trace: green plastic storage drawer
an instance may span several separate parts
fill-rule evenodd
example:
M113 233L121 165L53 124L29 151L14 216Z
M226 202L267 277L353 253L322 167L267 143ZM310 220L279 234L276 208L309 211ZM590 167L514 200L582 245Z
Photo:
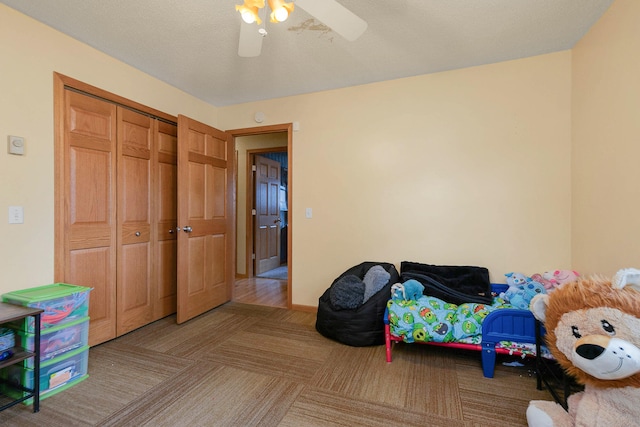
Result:
M65 353L65 354L41 364L40 371L39 383L41 396L48 393L56 388L61 387L83 376L87 375L88 363L88 346ZM18 365L12 365L1 369L0 376L10 383L18 385L21 384L29 388L33 388L34 384L34 370Z
M89 321L89 317L85 317L80 319L57 326L46 329L41 331L40 348L40 357L41 363L46 362L65 353L88 345ZM35 351L35 334L28 333L23 331L18 331L17 334L20 340L21 346L27 350L31 351ZM25 367L29 368L33 368L34 358L27 358L24 363Z
M92 288L60 283L53 284L6 293L2 296L3 302L36 308L40 308L44 310L41 317L41 329L44 329L69 323L88 316L89 312L89 293ZM29 333L35 333L34 321L32 317L28 317L22 329Z

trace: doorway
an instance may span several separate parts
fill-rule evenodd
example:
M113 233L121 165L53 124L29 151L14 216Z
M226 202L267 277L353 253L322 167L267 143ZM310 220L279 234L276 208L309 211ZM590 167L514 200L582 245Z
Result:
M237 176L236 198L237 216L237 245L236 284L232 297L233 301L253 304L291 308L291 279L292 275L291 240L292 231L291 212L292 167L291 163L292 139L292 124L284 124L263 127L227 130L234 138L236 148ZM259 185L256 180L257 172L256 158L267 158L266 162L273 164L271 170L275 171L277 166L278 177L270 185L276 189L270 192L271 215L263 217L263 228L255 227L258 222ZM277 244L278 254L271 253ZM268 248L260 256L260 249Z
M251 231L253 235L253 248L247 247L250 252L254 277L287 280L286 237L288 229L287 223L288 213L286 196L288 187L287 158L286 148L281 148L276 151L248 151L248 159L252 174L252 188L248 186L246 195L253 194L253 204L247 206L253 220Z

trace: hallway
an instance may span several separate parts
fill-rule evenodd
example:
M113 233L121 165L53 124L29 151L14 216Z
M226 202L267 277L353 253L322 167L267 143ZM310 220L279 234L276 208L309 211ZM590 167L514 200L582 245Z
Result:
M281 280L255 277L253 278L247 278L237 279L234 286L233 301L235 302L256 305L260 305L274 307L287 308L287 290L288 284L286 280Z

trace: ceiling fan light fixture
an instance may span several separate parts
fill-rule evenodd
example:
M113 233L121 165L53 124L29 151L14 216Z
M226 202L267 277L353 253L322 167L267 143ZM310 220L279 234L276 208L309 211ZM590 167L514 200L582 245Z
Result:
M261 20L258 18L256 18L256 14L248 10L244 10L241 14L243 21L249 24L253 23Z
M264 23L268 10L266 6L267 1L271 11L270 18L271 22L276 23L285 21L294 9L294 3L299 7L340 36L349 41L353 41L357 39L367 30L368 23L340 4L340 0L294 0L287 2L283 0L237 0L245 3L241 5L236 5L236 10L243 14L243 20L239 22L240 30L238 45L238 56L245 58L260 56L263 40L267 34ZM253 26L253 22L258 22L258 30Z
M245 0L243 5L235 5L236 11L240 12L243 21L249 24L256 22L259 26L262 21L258 14L258 9L264 8L265 4L264 0Z
M289 15L294 9L294 4L290 2L285 4L284 0L268 0L269 6L272 11L270 15L270 22L283 22L287 19Z
M280 8L275 10L273 10L271 16L272 14L271 20L275 19L277 22L281 22L285 21L288 17L289 13L288 12L285 8Z

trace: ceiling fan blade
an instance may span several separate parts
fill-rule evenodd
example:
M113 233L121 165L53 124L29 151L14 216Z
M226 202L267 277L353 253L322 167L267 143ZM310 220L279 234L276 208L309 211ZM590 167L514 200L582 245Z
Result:
M367 28L368 24L359 17L336 1L334 0L295 0L295 4L303 9L337 33L349 41L353 41L360 37Z
M258 31L260 27L255 24L249 24L241 20L240 34L239 38L238 55L241 57L255 57L260 56L263 39L264 38Z

